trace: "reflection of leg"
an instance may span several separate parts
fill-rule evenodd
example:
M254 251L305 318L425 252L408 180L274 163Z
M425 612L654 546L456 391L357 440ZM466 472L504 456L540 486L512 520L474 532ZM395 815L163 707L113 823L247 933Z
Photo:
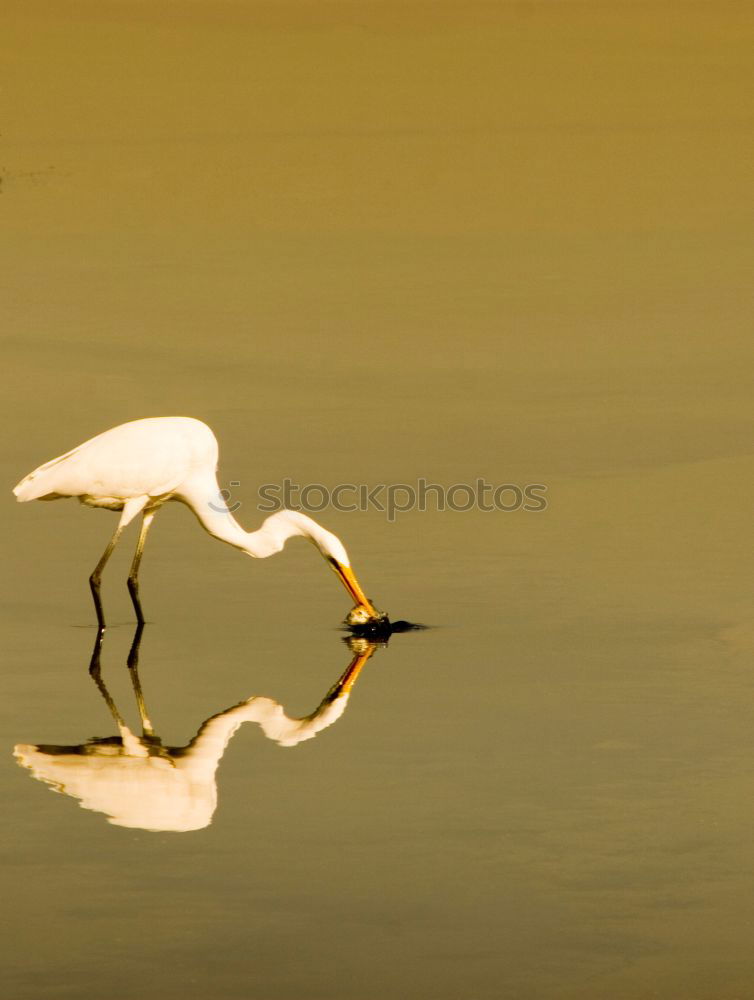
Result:
M343 674L327 694L324 702L331 702L342 695L349 693L363 667L371 657L377 648L378 644L365 639L349 639L349 645L354 655L353 659Z
M155 511L146 511L143 516L141 528L127 583L128 587L139 625L145 623L139 598L138 573L148 531L155 516Z
M107 689L101 676L100 657L102 643L103 633L100 629L97 634L89 668L89 672L96 685L107 705L119 730L122 734L125 727L125 723L117 709L114 702Z
M105 622L100 594L100 589L102 572L122 532L123 526L119 524L112 537L89 580L97 615L99 629L104 630L105 626Z
M153 737L154 733L152 726L147 714L138 672L139 649L145 624L141 620L137 626L132 643L127 662L144 736Z
M103 640L103 631L99 628L96 634L95 641L89 664L89 674L94 678L98 677L101 671L100 660L101 651Z

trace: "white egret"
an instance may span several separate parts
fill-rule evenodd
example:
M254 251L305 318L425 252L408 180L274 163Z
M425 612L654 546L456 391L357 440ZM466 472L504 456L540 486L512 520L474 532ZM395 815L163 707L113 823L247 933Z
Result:
M89 579L100 629L105 627L100 588L102 572L125 527L141 512L142 524L128 578L128 587L139 623L144 621L139 597L138 572L148 531L158 509L168 501L179 501L189 506L208 533L253 557L263 559L281 550L289 537L303 536L313 543L328 562L356 604L347 620L354 625L385 620L365 595L354 574L344 546L338 538L305 514L284 509L269 516L257 531L245 532L227 507L217 480L218 443L211 429L201 421L187 417L161 417L136 420L112 428L32 471L13 490L18 502L76 497L84 504L122 512L120 522Z
M362 639L349 639L353 659L314 711L302 719L288 716L279 701L256 695L206 720L186 747L165 747L154 732L146 713L136 666L141 630L139 625L128 661L142 725L142 736L137 736L126 724L100 676L99 656L102 633L98 634L90 671L117 725L119 735L72 746L17 744L13 756L37 779L78 800L81 807L105 814L112 825L146 830L184 832L209 826L217 805L216 773L221 759L233 735L246 721L258 724L265 737L286 748L311 739L338 720L346 710L351 690L360 672L377 648L376 644Z

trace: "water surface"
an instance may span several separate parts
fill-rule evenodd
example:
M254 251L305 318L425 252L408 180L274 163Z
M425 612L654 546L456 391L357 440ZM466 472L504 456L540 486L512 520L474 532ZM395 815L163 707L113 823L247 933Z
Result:
M5 147L2 170L4 580L1 597L5 671L0 721L4 822L4 983L15 999L143 996L253 998L549 1000L644 997L729 1000L752 993L754 625L750 594L752 447L749 162L742 152L752 124L741 97L751 86L752 25L744 4L238 4L24 3L4 7ZM232 483L241 523L254 526L259 483L432 482L546 483L545 513L408 512L391 524L376 511L318 515L343 538L368 594L393 615L437 627L395 637L365 663L342 716L311 739L281 747L256 724L240 725L218 763L211 821L183 834L122 825L35 780L12 756L16 744L74 747L117 734L116 722L88 672L94 633L87 579L114 525L113 515L68 503L13 505L10 487L35 466L125 419L178 412L207 420L221 441L221 483ZM348 608L333 576L307 545L256 563L206 537L188 511L173 504L157 516L141 568L147 618L139 669L150 720L166 748L187 747L203 722L256 695L283 706L290 719L311 714L350 661L337 626ZM103 590L110 623L101 661L102 679L135 739L141 732L127 667L134 618L125 587L132 535L107 568Z

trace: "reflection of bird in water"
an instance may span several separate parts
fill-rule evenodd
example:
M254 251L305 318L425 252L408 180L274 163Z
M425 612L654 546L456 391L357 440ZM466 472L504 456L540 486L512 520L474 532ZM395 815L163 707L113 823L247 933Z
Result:
M268 517L257 531L247 532L239 525L228 508L217 481L218 445L212 430L199 420L182 416L140 419L114 427L32 471L13 490L19 502L76 497L86 505L122 511L118 526L89 580L100 628L106 627L99 589L102 572L123 530L140 512L144 516L128 579L128 587L139 623L144 620L139 598L138 571L148 531L157 510L168 500L180 501L191 508L207 532L255 558L265 558L280 551L289 537L302 536L310 540L329 563L356 604L348 619L355 624L384 620L364 594L352 570L345 548L337 537L300 512L281 510Z
M186 747L165 747L155 735L146 712L138 676L137 661L142 628L138 626L129 657L129 667L142 725L142 737L136 736L124 722L102 680L100 670L101 632L97 639L89 669L112 714L120 734L116 737L93 740L79 746L17 745L13 751L17 759L36 778L79 800L82 807L106 814L112 825L149 830L182 832L204 828L211 822L217 803L216 770L230 739L244 722L257 722L266 737L287 748L312 738L339 719L348 704L350 691L362 668L376 649L376 644L354 637L347 640L353 654L350 664L313 713L303 718L290 718L279 703L270 698L254 696L208 719Z

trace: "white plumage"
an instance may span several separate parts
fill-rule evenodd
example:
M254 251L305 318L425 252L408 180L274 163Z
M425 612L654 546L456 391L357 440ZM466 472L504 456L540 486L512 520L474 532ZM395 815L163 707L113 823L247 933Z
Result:
M21 744L14 747L14 757L37 779L74 798L84 808L103 813L113 825L157 831L185 831L201 829L210 823L217 804L216 770L229 741L244 722L256 722L266 737L284 747L292 747L313 737L338 720L346 709L353 684L376 647L363 641L355 645L350 665L314 711L302 719L287 715L282 705L269 697L255 696L207 720L187 747L164 747L148 725L140 738L125 724L100 679L99 685L118 727L119 737L69 747Z
M183 484L189 484L199 475L216 472L219 450L215 436L207 425L193 418L180 417L142 419L123 424L102 433L34 470L15 487L14 492L20 502L36 499L55 499L61 497L77 497L85 504L122 510L125 500L138 498L167 499Z
M288 538L298 535L308 538L328 561L355 602L357 620L381 618L365 595L352 572L346 551L339 539L312 519L298 511L280 510L266 519L259 530L246 533L226 507L216 476L219 449L215 436L205 423L190 417L157 417L133 421L110 429L32 471L13 490L19 502L77 497L83 504L121 511L120 520L113 536L89 580L101 629L105 624L100 595L101 574L123 530L139 513L143 513L143 522L127 583L139 622L144 621L138 594L138 571L147 533L157 510L168 501L181 501L191 508L204 528L213 536L256 558L265 558L281 550Z

